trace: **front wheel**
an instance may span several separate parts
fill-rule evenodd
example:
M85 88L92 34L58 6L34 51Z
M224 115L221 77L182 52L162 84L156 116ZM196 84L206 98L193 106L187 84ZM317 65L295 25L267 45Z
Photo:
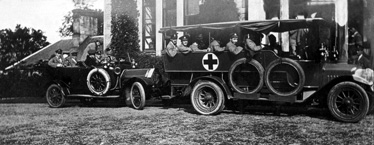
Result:
M195 85L191 94L191 101L194 108L198 113L205 115L212 115L220 113L223 110L225 101L224 94L221 88L216 84L210 81L200 81L195 84Z
M365 117L368 112L369 108L369 100L367 94L363 88L357 84L352 82L341 82L333 87L329 93L328 96L328 107L333 117L340 121L345 122L357 122L361 120Z
M63 106L64 105L66 100L65 101L65 96L61 87L56 84L53 84L49 86L46 93L46 99L50 107L54 108L58 108Z
M144 108L145 104L145 91L143 85L139 82L134 82L131 87L132 88L126 88L126 97L129 97L131 104L134 109L141 110Z

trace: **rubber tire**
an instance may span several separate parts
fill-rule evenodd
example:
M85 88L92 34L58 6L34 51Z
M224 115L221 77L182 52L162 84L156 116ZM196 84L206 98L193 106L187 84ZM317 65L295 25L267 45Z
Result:
M139 82L134 82L131 87L126 88L126 105L130 106L135 109L137 110L141 110L144 109L146 97L145 96L145 91L143 85ZM141 104L137 105L134 103L134 99L133 92L135 87L137 87L139 89L140 97L140 103Z
M92 93L96 95L101 95L99 96L103 95L108 92L108 91L110 87L111 82L110 81L110 77L107 71L101 68L95 68L93 69L88 73L87 78L87 86ZM99 73L104 77L106 82L106 86L104 90L100 92L97 91L93 89L93 88L90 82L91 78L94 73L94 72L98 72Z
M255 67L259 73L260 77L260 79L259 83L257 87L251 91L243 91L236 87L232 77L233 76L233 72L238 65L243 64L246 62L246 58L242 58L234 62L231 66L229 70L229 74L228 75L229 79L229 83L230 85L234 90L235 91L239 93L246 94L251 94L256 93L261 90L264 84L264 69L260 63L256 60L252 59L249 63Z
M366 94L368 94L369 102L370 102L368 114L373 114L374 112L374 93L372 92L368 93Z
M330 91L328 95L327 104L328 104L328 108L333 117L338 120L342 122L353 123L358 122L364 118L368 112L369 110L369 100L367 94L363 88L357 84L352 82L341 82L334 86ZM361 96L361 101L363 101L362 107L360 106L359 110L359 114L352 116L347 116L343 113L338 110L336 103L336 99L338 95L339 94L347 88L352 89Z
M303 89L305 82L305 74L301 66L295 61L291 59L287 58L281 58L271 62L268 66L265 72L265 83L268 89L273 93L279 96L283 96L284 97L289 96L293 96L298 94ZM299 83L298 87L294 90L290 92L285 93L277 91L271 84L269 79L271 70L276 66L280 64L287 64L295 68L295 69L298 73L299 77Z
M209 81L198 81L194 86L191 95L191 101L194 108L197 112L203 115L214 115L219 113L224 109L225 105L224 106L225 102L224 94L222 90L216 83ZM214 102L217 104L212 107L207 108L207 106L203 105L199 98L199 91L206 87L207 87L213 90L214 91L217 98Z
M52 108L58 108L63 107L66 101L65 96L65 95L62 89L59 85L55 84L51 84L48 88L46 92L46 98L48 105ZM57 89L57 90L60 94L60 99L58 103L56 104L52 103L51 97L53 96L50 96L49 92L53 90L51 89L55 89L53 88Z

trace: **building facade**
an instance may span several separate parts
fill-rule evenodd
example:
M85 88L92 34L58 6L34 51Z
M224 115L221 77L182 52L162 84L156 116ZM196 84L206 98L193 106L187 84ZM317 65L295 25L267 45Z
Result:
M347 51L348 33L348 26L356 27L363 36L365 41L374 43L373 33L374 13L372 9L374 1L366 0L278 0L223 0L236 3L237 13L237 20L243 21L252 20L281 19L307 18L318 17L324 18L326 21L337 22L336 31L339 32L339 39L341 46L336 46ZM137 0L137 5L139 13L138 22L140 50L145 52L152 53L160 57L163 46L163 38L162 34L157 32L163 27L174 26L180 26L192 24L199 24L196 18L204 9L203 5L210 0L156 0ZM111 37L110 30L111 16L110 18L112 0L105 0L104 19L104 35L105 39L104 46L109 45ZM280 38L282 42L283 48L289 48L288 40L288 34L284 33ZM180 33L178 36L184 35Z

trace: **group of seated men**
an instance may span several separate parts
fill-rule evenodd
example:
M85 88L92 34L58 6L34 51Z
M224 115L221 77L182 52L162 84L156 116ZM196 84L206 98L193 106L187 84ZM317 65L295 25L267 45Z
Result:
M196 41L189 45L189 36L185 35L178 38L181 40L181 44L177 46L177 35L175 34L172 35L169 42L166 47L163 51L163 54L167 54L168 56L173 57L178 53L187 54L193 52L217 52L228 51L236 55L242 52L246 52L252 56L258 51L262 49L261 42L263 35L260 33L249 33L244 35L244 47L240 46L238 42L239 36L235 33L230 34L230 39L228 43L222 48L219 41L212 39L209 46L205 46L202 40L202 34L199 34L196 39ZM281 50L281 48L276 42L275 35L269 35L270 44L263 49L271 50L278 54Z
M106 54L108 55L104 56L102 55L100 50L97 51L92 49L88 50L88 54L87 57L83 63L81 63L83 66L88 67L93 67L108 63L115 62L117 61L115 57L113 56L112 55L112 49L108 48L106 50ZM77 52L73 52L68 56L64 58L62 54L62 50L61 49L57 49L59 50L56 50L54 56L48 61L48 65L54 68L59 67L78 67L79 65L78 61L77 60Z

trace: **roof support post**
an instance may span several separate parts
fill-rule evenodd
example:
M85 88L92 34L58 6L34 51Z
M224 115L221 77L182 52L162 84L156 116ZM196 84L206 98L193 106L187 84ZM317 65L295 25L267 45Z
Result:
M160 0L156 2L155 3L155 11L156 15L155 28L156 31L160 30L163 26L163 4L164 0ZM163 38L161 33L156 33L156 43L155 41L156 49L156 56L161 56L161 52L163 48L162 49L163 43Z
M283 19L289 19L289 0L280 0L280 17L281 21ZM288 52L290 51L289 48L289 34L288 32L284 32L283 34L282 32L282 48L284 52Z
M176 3L176 22L177 20L176 25L179 26L183 26L184 24L184 0L177 0ZM185 34L182 32L178 32L178 36L182 36ZM179 39L178 38L178 43L181 43Z

